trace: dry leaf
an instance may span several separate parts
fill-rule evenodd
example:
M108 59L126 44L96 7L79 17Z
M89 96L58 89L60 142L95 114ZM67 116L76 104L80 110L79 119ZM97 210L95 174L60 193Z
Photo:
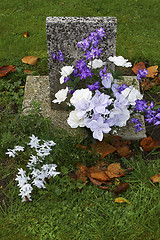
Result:
M110 153L113 153L116 149L116 148L109 144L104 141L98 142L98 140L96 145L92 144L91 145L92 149L97 153L100 154L102 159L107 155Z
M156 148L156 147L160 148L160 140L154 140L150 137L152 136L150 136L147 138L142 139L140 143L143 148L144 151L149 152Z
M106 175L104 171L101 171L97 172L93 172L90 174L91 178L93 178L100 181L111 181L111 179Z
M122 137L118 136L111 135L113 136L110 137L110 141L113 146L116 147L116 150L121 157L126 157L126 158L130 157L132 151L131 151L129 146L131 143L131 141L127 140L122 140Z
M160 83L160 74L158 74L158 75L155 79L156 82L159 83Z
M158 65L154 65L156 66L152 66L147 68L148 72L148 75L145 76L148 77L154 78L158 73Z
M121 157L129 158L132 152L130 149L131 148L127 145L122 146L117 147L117 149L116 150Z
M88 168L84 165L78 165L77 168L78 168L75 172L76 178L77 176L76 180L82 180L82 182L86 182L87 178L87 174Z
M152 89L152 88L155 84L155 82L152 82L147 80L143 80L142 85L144 91Z
M124 202L130 204L132 203L130 202L126 199L121 197L118 198L116 198L114 202L123 203Z
M114 196L125 191L126 191L129 186L130 185L126 182L123 183L118 185L114 190Z
M132 69L132 70L137 76L137 70L145 69L145 65L144 62L140 62L136 64L135 64Z
M23 33L23 37L27 38L28 36L28 32L27 31Z
M6 75L7 75L7 73L11 72L15 72L16 71L15 66L11 65L7 66L9 65L5 65L1 67L0 68L0 77L2 77Z
M156 174L156 175L151 178L151 180L154 182L152 183L156 183L159 182L160 184L160 174Z
M22 58L22 62L30 65L36 65L38 61L39 57L29 56L25 56L27 57Z
M105 172L106 176L107 174L109 178L115 178L123 176L125 173L124 174L124 170L121 169L120 164L121 163L114 163L110 164Z
M23 73L30 74L32 75L33 73L33 71L31 71L28 69L23 71L25 72Z

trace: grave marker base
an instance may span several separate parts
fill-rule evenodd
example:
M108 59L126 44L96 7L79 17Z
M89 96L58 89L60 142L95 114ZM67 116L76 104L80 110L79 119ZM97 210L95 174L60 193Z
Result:
M68 132L69 135L80 136L83 138L85 132L84 128L82 128L74 129L69 126L66 120L67 120L69 113L68 111L64 110L56 110L51 108L50 88L49 77L47 76L27 76L25 88L24 98L23 105L26 109L24 109L23 113L26 114L32 104L32 101L40 102L41 112L44 117L49 117L55 126L55 127L59 128L64 129ZM138 140L146 137L146 133L144 119L140 114L139 118L142 123L143 123L142 127L145 129L137 133L135 133L135 129L133 128L133 124L128 122L127 125L120 130L117 135L122 136L123 139L136 140ZM125 79L125 83L128 83L128 86L132 84L133 79L136 77L132 76L125 76L124 79ZM136 86L135 86L139 91L139 83L140 82L136 81Z

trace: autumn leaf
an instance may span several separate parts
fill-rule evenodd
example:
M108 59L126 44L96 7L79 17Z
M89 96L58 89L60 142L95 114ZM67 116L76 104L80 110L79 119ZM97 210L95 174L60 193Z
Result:
M91 177L100 181L111 181L111 179L107 176L109 175L106 175L104 171L100 171L98 172L92 172L90 175Z
M156 183L159 182L160 184L160 174L156 174L156 175L151 178L151 180L154 182L152 183Z
M156 66L152 66L147 68L148 72L148 75L145 76L148 77L154 78L158 73L158 65L154 65Z
M116 150L121 157L126 157L126 158L130 157L132 151L130 150L130 146L129 146L131 143L131 141L127 140L123 140L122 137L118 136L111 135L110 138L110 142L115 148L116 146Z
M114 190L114 196L125 191L126 191L129 186L130 185L126 182L123 183L118 185Z
M122 203L126 202L125 203L131 204L131 202L130 202L126 199L122 197L118 197L120 198L116 198L114 202Z
M91 143L91 147L96 153L100 154L102 159L110 153L113 153L116 149L116 148L109 144L104 141L98 142L98 140L96 145L92 144Z
M121 163L113 163L111 164L110 164L105 172L106 176L107 174L109 178L115 178L120 177L124 175L124 170L121 169L120 164Z
M160 148L160 140L154 140L150 137L152 136L150 136L147 138L142 139L140 143L143 148L144 151L149 152L156 148Z
M25 56L27 57L22 58L22 62L30 65L36 65L38 61L39 57L29 56Z
M27 38L28 36L28 32L27 31L23 33L23 37Z
M152 88L155 84L155 82L152 82L148 80L143 80L142 85L144 91L152 89Z
M6 75L10 72L15 72L16 71L15 66L11 65L7 66L9 65L5 65L1 67L0 68L0 77L2 77Z
M143 69L145 69L145 65L144 62L140 62L136 64L135 64L132 69L132 70L137 76L137 71Z
M159 83L160 83L160 74L158 74L158 75L155 79L156 82Z
M31 71L28 69L23 71L25 72L24 73L32 75L33 73L33 71Z
M76 177L77 175L77 179L75 180L82 180L82 182L86 182L87 178L87 174L88 168L84 165L78 165L77 168L78 168L75 172Z

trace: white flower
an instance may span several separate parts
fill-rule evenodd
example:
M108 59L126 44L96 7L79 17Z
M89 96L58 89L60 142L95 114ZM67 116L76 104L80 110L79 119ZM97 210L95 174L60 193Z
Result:
M65 88L67 89L62 89L58 91L55 95L56 99L55 99L51 102L55 103L58 103L59 104L64 101L66 100L68 91L68 87Z
M136 100L141 100L143 97L143 95L136 89L132 86L131 86L127 88L122 91L121 93L127 100L128 98L129 103L134 106L136 104Z
M87 66L90 68L92 67L92 69L95 69L100 68L107 63L105 62L104 62L100 59L94 59L94 60L89 62Z
M61 72L59 73L61 73L60 84L63 84L64 82L64 78L68 76L74 71L74 67L72 66L65 66L61 68Z
M109 59L109 61L113 62L116 66L129 67L133 66L132 65L131 62L128 62L128 59L125 59L121 56L117 56L119 57L114 56L114 57L111 56L107 59Z
M79 119L77 115L78 111L74 110L76 111L71 111L69 115L69 119L68 117L67 122L69 124L71 128L77 128L78 126L83 127L85 126L84 122L84 118L80 119Z
M15 157L17 154L14 148L13 150L11 149L6 149L9 151L5 153L9 155L9 157Z
M91 91L87 88L85 89L76 90L73 94L72 98L70 100L71 104L73 104L73 105L78 102L82 101L83 99L88 100L90 100L92 97L92 91Z
M34 179L32 183L34 185L38 188L46 188L43 181L39 179Z
M24 151L24 147L20 146L16 146L14 147L15 151Z
M27 144L31 146L31 148L38 148L39 146L39 142L40 140L36 137L34 137L36 136L32 134L31 138L30 136L31 141Z

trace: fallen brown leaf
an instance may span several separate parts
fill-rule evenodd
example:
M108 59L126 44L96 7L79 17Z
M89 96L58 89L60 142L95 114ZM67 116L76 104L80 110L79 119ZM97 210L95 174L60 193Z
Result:
M130 185L126 182L123 183L118 185L114 190L114 196L125 191L126 191L129 186Z
M102 159L107 155L110 153L113 153L116 149L116 148L109 144L104 141L99 142L98 140L96 145L92 144L91 143L91 147L96 153L100 154Z
M32 75L33 73L33 71L31 71L28 69L23 71L25 72L24 73Z
M151 178L151 179L153 182L154 183L160 182L160 174L156 174L156 175Z
M116 198L114 202L122 203L126 202L125 203L131 204L131 202L130 202L126 199L121 197L117 197L119 198Z
M1 67L0 68L0 77L2 77L6 75L10 72L15 72L16 71L15 66L11 65L7 66L9 65L5 65Z
M152 66L147 68L148 72L148 75L145 76L148 77L154 78L158 73L158 65L154 65L156 66Z
M144 91L152 89L152 88L155 84L155 82L152 82L147 80L143 80L142 85Z
M111 164L110 164L105 172L106 176L107 174L109 178L115 178L120 177L125 175L124 170L121 169L120 164L121 163L113 163Z
M144 151L149 152L156 148L156 147L159 148L160 148L160 140L154 140L150 137L152 136L150 136L147 138L142 139L140 143L143 148Z
M137 70L145 69L145 65L144 62L140 62L136 64L135 64L132 69L132 70L137 76Z
M28 32L27 31L23 33L23 37L27 38L28 36Z
M22 62L30 65L36 65L38 61L39 57L29 56L25 56L27 57L22 58Z
M111 181L111 179L106 175L104 171L101 171L97 172L93 172L90 174L91 178L93 178L100 181Z

